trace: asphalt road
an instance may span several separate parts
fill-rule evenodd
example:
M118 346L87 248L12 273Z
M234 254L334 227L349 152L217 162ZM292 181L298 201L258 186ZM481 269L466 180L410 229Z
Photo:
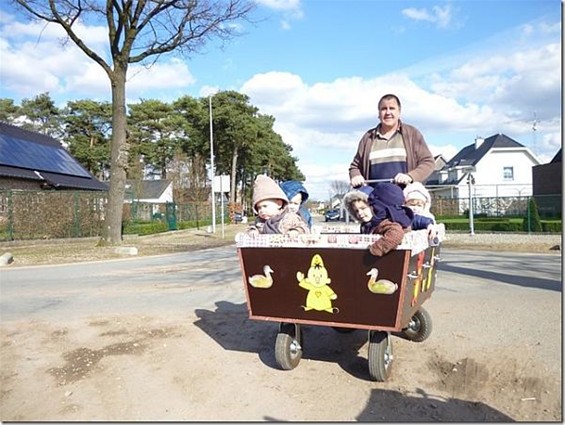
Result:
M180 313L199 308L211 308L219 299L236 303L245 302L240 268L235 245L214 249L144 258L61 265L24 267L0 270L0 311L2 321L29 319L74 319L93 315L117 313L135 313L158 314L163 311ZM439 267L434 298L438 302L451 298L450 294L464 294L467 299L477 295L513 297L507 292L513 288L527 289L553 296L562 291L561 272L561 257L557 255L506 253L452 250L443 249Z

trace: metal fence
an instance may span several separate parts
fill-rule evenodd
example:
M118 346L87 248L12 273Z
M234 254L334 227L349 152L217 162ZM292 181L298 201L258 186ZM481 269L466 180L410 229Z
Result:
M80 191L0 191L0 241L35 239L67 238L100 236L103 224L105 208L107 204L107 193ZM207 202L194 202L182 205L141 203L124 204L123 215L124 224L131 222L142 222L160 220L169 222L169 229L176 228L176 223L180 224L190 222L198 223L211 222L212 212L211 204ZM520 217L527 217L529 197L519 196L515 197L478 197L473 199L473 212L475 216ZM432 201L432 212L437 216L463 216L468 214L469 199L443 199L439 198ZM543 218L561 218L562 196L535 196L539 214ZM171 216L174 220L175 226L171 227Z

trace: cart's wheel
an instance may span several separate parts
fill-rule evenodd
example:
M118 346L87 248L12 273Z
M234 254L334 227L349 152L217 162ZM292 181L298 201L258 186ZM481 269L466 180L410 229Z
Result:
M336 327L332 327L333 330L339 333L349 333L354 331L356 329L354 328Z
M414 313L407 327L402 330L402 334L409 340L416 342L421 342L427 339L430 335L432 331L432 320L430 314L422 307Z
M392 343L388 332L380 331L369 331L368 361L369 373L372 379L381 382L385 382L390 374L393 359L392 348Z
M290 370L295 368L301 360L302 354L302 348L300 344L300 329L298 324L281 324L276 340L275 347L275 358L278 365L284 370Z

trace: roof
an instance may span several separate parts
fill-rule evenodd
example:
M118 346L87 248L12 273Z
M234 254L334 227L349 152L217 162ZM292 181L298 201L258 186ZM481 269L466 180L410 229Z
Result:
M551 163L561 163L562 161L562 148L559 149L559 150L550 162Z
M56 189L71 189L108 191L108 186L104 183L100 182L87 170L55 139L49 136L5 123L0 122L0 177L9 177L44 182Z
M139 181L135 180L127 180L126 183L125 197L130 199L133 195L137 199L158 199L172 182L168 180L143 180Z
M481 159L485 155L493 148L525 148L525 146L503 134L496 134L485 139L478 149L476 148L474 143L465 147L458 153L445 165L444 170L458 166L475 166Z

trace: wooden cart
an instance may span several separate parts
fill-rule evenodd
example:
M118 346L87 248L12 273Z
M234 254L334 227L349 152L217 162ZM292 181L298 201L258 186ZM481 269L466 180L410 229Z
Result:
M280 367L287 370L296 368L302 356L301 325L331 326L337 330L368 329L368 365L371 378L378 381L385 381L389 375L393 358L392 353L391 332L401 333L406 338L416 342L424 341L432 331L431 317L422 305L431 295L434 289L441 242L445 234L444 226L439 224L438 245L430 245L426 230L409 232L400 246L383 257L372 256L367 248L379 236L348 233L359 226L343 226L325 227L318 233L293 237L286 235L259 235L254 237L238 233L236 239L250 319L281 322L275 344L275 358Z

